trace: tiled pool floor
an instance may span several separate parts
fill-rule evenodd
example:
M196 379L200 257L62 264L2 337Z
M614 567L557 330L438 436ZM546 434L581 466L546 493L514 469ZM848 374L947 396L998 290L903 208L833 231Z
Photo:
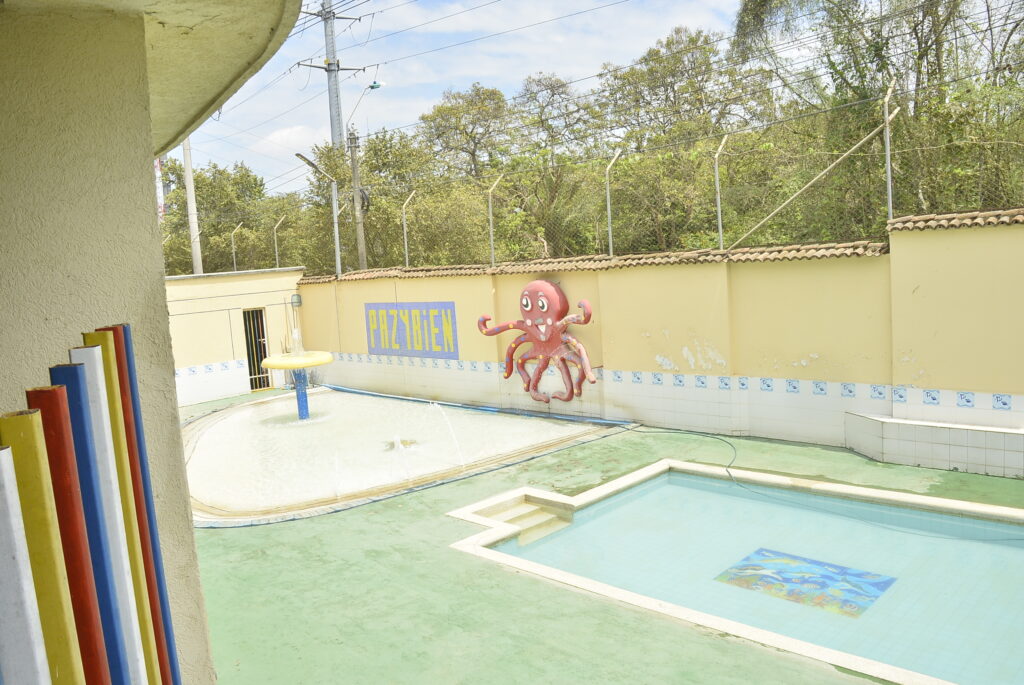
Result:
M478 526L446 516L453 509L526 484L573 495L665 457L725 464L733 455L727 447L701 437L629 432L545 456L524 464L326 516L253 528L196 530L196 541L216 667L221 684L450 683L600 682L791 683L866 682L861 678L810 660L731 638L513 571L449 548L451 543L479 531ZM738 467L1013 506L1024 503L1024 481L872 463L845 450L752 439L736 439Z

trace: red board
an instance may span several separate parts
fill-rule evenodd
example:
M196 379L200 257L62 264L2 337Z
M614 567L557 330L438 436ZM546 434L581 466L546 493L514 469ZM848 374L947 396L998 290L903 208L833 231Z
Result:
M109 685L111 681L87 535L66 392L64 386L49 386L26 391L28 408L40 411L54 494L62 546L66 566L73 610L86 680L88 684Z
M146 506L146 500L142 480L136 428L136 421L142 418L134 416L123 327L118 326L109 326L96 330L113 332L117 359L119 382L135 504L147 584L148 595L153 621L155 637L162 681L167 685L173 682L161 605L159 599L159 590Z

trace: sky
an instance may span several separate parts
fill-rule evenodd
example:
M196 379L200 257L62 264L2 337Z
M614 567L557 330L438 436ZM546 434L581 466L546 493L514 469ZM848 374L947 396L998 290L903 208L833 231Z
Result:
M335 20L337 55L342 67L367 67L361 71L341 71L340 97L343 125L353 124L360 134L412 124L439 102L445 90L467 90L475 81L514 97L526 77L543 71L570 80L598 74L606 63L621 65L634 61L675 26L730 32L739 0L458 0L348 0L336 3L338 15L361 17L360 21ZM308 154L312 146L331 140L326 74L322 69L295 66L304 60L324 64L324 27L318 18L300 15L295 29L273 58L191 136L193 166L199 168L213 162L223 166L242 161L264 178L269 194L301 190L307 185L307 170L294 154ZM320 0L304 0L304 10L318 11ZM581 90L597 85L597 78L576 84ZM385 84L377 90L366 87L375 81ZM180 146L168 156L181 159ZM501 31L503 35L474 40ZM457 47L445 47L465 41L474 41Z

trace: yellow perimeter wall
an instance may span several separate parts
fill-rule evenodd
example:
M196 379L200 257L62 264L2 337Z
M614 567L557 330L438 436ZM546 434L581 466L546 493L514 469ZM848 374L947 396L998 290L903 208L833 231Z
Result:
M1016 343L1024 338L1024 317L1015 314L1024 286L1018 255L1024 254L1024 227L1003 226L949 230L898 231L891 234L891 254L878 257L847 257L810 260L654 266L597 271L361 280L299 286L305 305L299 313L307 348L366 354L365 302L455 301L460 359L499 362L512 334L487 338L477 332L477 317L487 313L495 324L517 318L520 288L535 277L558 282L573 303L586 297L595 311L592 323L569 329L586 345L594 365L610 369L819 380L1024 394L1024 369Z
M363 280L299 286L304 303L299 316L307 349L368 353L364 307L365 303L455 301L460 359L499 362L514 334L485 337L477 331L477 317L487 314L491 325L520 318L519 299L523 285L537 277L557 282L575 307L580 299L588 299L595 313L591 324L569 328L588 350L593 366L624 370L763 376L889 384L891 371L889 297L889 260L887 256L772 263L675 265L592 271Z
M1021 313L1024 279L1021 257L1024 253L1024 227L1014 225L947 230L897 231L891 233L893 285L893 382L925 388L943 388L1019 394L1024 392L1024 346L1024 317Z

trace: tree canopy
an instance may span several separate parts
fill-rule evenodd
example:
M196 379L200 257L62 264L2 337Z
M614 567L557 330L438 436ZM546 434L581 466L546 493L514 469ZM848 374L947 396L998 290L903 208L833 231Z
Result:
M1024 0L997 5L988 0L883 0L873 3L827 0L745 0L738 11L735 36L677 27L627 65L606 64L596 79L569 80L553 73L531 74L513 96L477 82L465 91L447 91L412 130L377 131L361 139L361 177L372 203L365 219L369 266L376 267L405 264L401 206L416 191L406 210L410 265L438 265L489 262L488 190L492 187L495 252L499 261L598 253L607 250L605 167L618 150L622 155L609 173L615 253L718 247L714 161L725 134L730 134L719 155L722 221L727 246L882 122L882 100L891 85L890 107L901 111L891 126L894 215L987 209L1024 205L1022 88ZM268 194L261 179L241 163L228 168L214 165L196 171L196 190L206 271L231 270L230 232L234 231L238 269L275 266L271 228L277 223L280 265L305 264L310 274L334 272L329 183L315 175L304 193ZM884 141L878 135L751 237L749 245L882 238L887 211ZM180 164L168 165L171 187L164 227L167 272L182 273L191 269ZM343 269L356 268L349 164L342 152L326 144L316 148L317 163L339 180Z

